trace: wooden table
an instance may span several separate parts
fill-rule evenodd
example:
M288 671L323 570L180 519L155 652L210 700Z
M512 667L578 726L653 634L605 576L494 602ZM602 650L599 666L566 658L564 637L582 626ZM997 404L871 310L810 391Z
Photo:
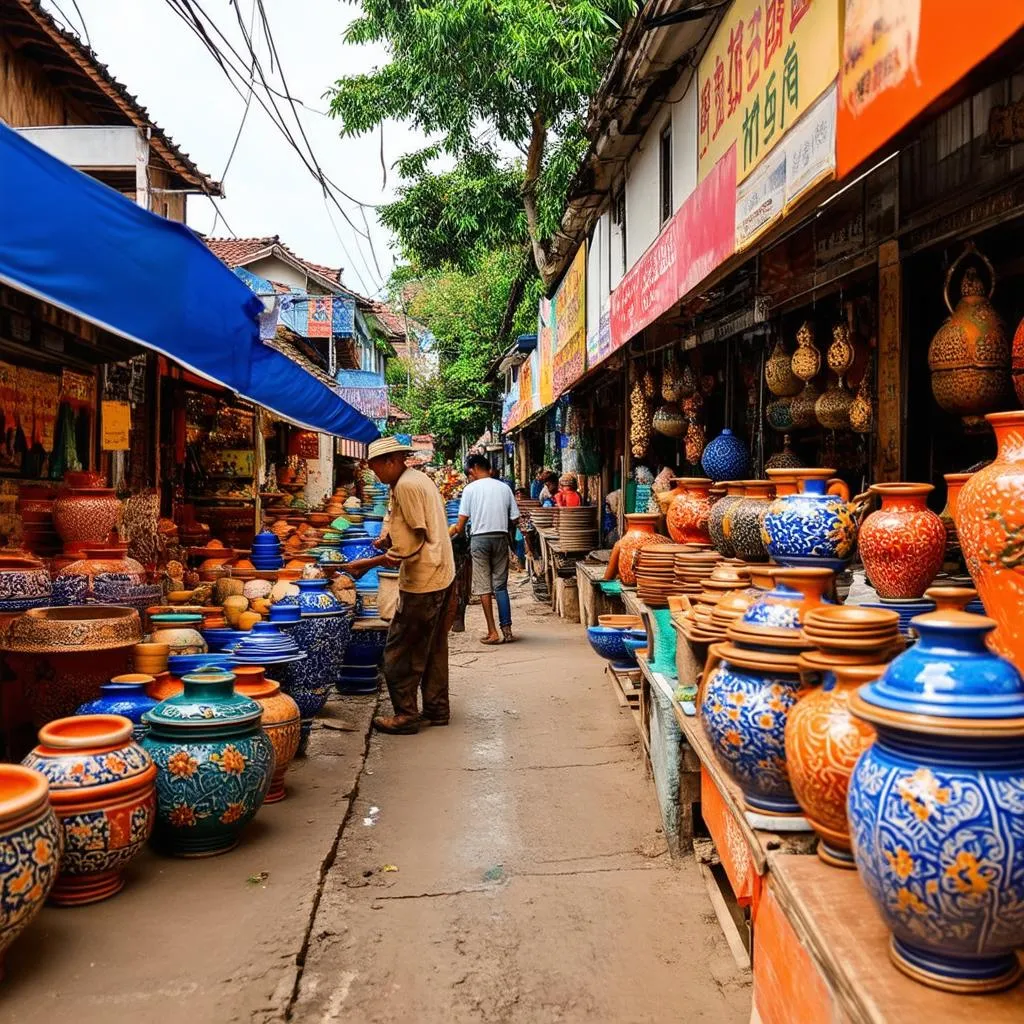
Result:
M577 561L576 567L579 596L581 624L585 627L598 625L598 617L602 615L620 613L622 609L621 597L604 593L600 586L607 566L602 563L589 563L585 561Z

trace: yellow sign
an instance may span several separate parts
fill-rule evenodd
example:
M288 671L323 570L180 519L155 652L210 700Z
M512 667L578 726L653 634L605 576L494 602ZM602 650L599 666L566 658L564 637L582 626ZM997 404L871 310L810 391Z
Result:
M735 0L699 65L698 132L699 180L703 180L731 145L736 144L737 183L745 179L838 75L840 34L840 0Z
M101 412L102 433L101 438L101 449L107 451L127 451L129 447L130 419L130 403L119 401L103 401Z
M554 300L555 340L552 379L554 397L558 397L584 373L586 361L586 244L582 244L579 248L559 287Z

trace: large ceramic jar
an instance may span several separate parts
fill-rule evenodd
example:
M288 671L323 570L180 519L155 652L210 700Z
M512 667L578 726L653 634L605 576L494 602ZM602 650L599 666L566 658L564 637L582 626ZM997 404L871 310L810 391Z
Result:
M999 625L990 639L996 649L1024 671L1024 617L1020 614L1024 603L1024 533L1024 410L992 414L987 417L994 429L998 448L995 460L972 476L963 486L956 501L954 516L963 556L986 611Z
M63 831L51 805L46 779L40 773L20 765L0 764L0 877L0 969L4 953L40 911L57 878L63 846Z
M42 562L34 558L15 555L0 555L0 617L19 613L32 608L49 605L52 590L50 576Z
M712 505L710 494L711 480L704 478L674 478L674 494L666 513L666 526L672 539L678 543L710 543L711 539L708 528L708 521Z
M879 738L858 760L850 784L847 808L854 856L860 876L893 934L890 952L897 967L917 981L952 992L988 992L1005 987L1017 981L1022 970L1015 951L1024 944L1024 800L1024 680L1012 664L989 651L984 640L996 624L988 618L955 611L930 613L913 619L920 640L891 663L882 678L851 697L852 712L876 728Z
M959 562L962 552L955 522L956 513L960 491L973 474L967 473L950 473L944 475L944 480L947 486L947 495L945 507L940 515L946 534L945 560Z
M113 677L131 671L132 649L142 638L139 614L131 608L95 605L74 608L39 608L30 610L10 623L0 643L11 669L22 684L34 723L38 726L55 719L72 715L79 705L100 695L100 685Z
M708 444L704 450L701 461L702 468L713 481L720 481L745 478L750 473L750 454L746 445L728 428L724 428L721 433Z
M22 763L40 772L49 784L51 800L63 827L65 841L60 875L49 899L57 905L82 905L109 898L124 886L124 871L129 862L141 852L153 829L155 807L154 784L156 769L149 755L132 739L132 722L120 715L92 715L59 719L39 729L39 744Z
M145 716L149 731L142 743L157 765L157 819L155 839L164 850L178 856L207 856L227 852L237 845L242 831L263 803L274 771L274 748L261 727L262 709L259 703L234 691L234 675L228 671L185 675L183 693L162 702Z
M731 541L726 537L724 529L724 520L729 509L743 498L744 487L742 482L733 480L726 483L726 494L713 504L708 517L708 530L713 546L726 558L735 556L735 549Z
M117 525L121 512L121 503L114 490L101 487L65 488L59 492L53 504L53 521L57 532L63 541L66 553L83 552L86 547L103 544L111 532Z
M770 505L775 486L767 481L743 481L743 497L726 511L723 520L723 532L726 539L732 546L736 556L748 562L765 562L768 557L762 534L762 520Z
M618 555L618 574L624 586L631 587L636 586L635 565L636 556L641 548L650 544L660 544L671 543L671 539L655 532L659 517L657 515L642 513L634 513L625 515L627 530L617 543Z
M171 655L203 654L209 649L201 631L204 617L200 614L170 612L153 614L149 616L152 627L150 641L154 643L167 644Z
M858 518L863 508L864 495L851 502L848 489L842 480L833 479L834 469L792 469L787 472L795 478L800 488L799 492L775 499L763 517L763 534L768 554L782 566L822 566L836 570L842 569L852 556L856 542Z
M932 485L907 483L874 484L869 491L881 497L881 508L866 517L859 530L859 553L869 580L880 597L888 599L919 599L942 567L946 545L946 530L939 516L927 507L927 497L934 489Z
M75 715L119 715L129 719L133 725L133 736L136 741L140 741L146 732L146 727L142 720L144 714L157 705L158 701L149 695L149 689L155 685L155 679L151 675L139 673L130 673L117 676L108 682L101 685L99 697L80 706L76 711Z
M236 692L258 702L263 709L262 726L274 749L275 761L271 784L264 801L269 804L285 799L286 793L284 782L286 772L297 752L300 739L300 713L296 702L281 690L280 683L266 678L263 667L242 665L234 668Z

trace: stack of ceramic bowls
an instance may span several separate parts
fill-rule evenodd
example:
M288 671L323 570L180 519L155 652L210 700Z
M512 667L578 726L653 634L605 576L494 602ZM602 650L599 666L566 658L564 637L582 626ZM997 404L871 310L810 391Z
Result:
M688 544L678 546L674 559L674 581L677 593L696 594L702 592L704 582L710 577L716 565L722 561L722 555L707 545Z
M558 508L555 519L559 544L563 551L588 551L596 547L598 542L598 509L593 506L581 506L573 508Z
M282 568L283 564L280 541L277 535L269 531L264 531L254 536L251 553L251 563L258 572L273 572Z
M547 530L552 528L554 524L556 509L553 507L545 507L543 508L537 508L531 511L530 520L533 526L539 530Z
M306 652L302 651L292 637L283 633L276 622L259 622L243 635L230 652L233 658L240 664L251 664L267 666L291 663L306 657Z
M836 606L822 605L807 611L803 624L803 636L816 646L816 651L806 652L803 658L806 666L828 674L835 665L876 664L890 660L905 649L905 641L900 632L899 614L891 610L856 606Z
M668 543L659 545L649 545L639 550L634 570L637 583L637 596L650 607L657 608L667 607L669 597L679 591L675 579L674 560L678 554L686 551L686 545Z
M137 673L155 676L167 670L170 647L168 643L139 643L133 649L134 668Z
M908 639L914 639L916 635L910 623L916 616L934 611L936 606L934 602L926 596L921 598L899 599L892 599L880 598L878 602L864 604L862 607L894 611L898 615L900 632Z

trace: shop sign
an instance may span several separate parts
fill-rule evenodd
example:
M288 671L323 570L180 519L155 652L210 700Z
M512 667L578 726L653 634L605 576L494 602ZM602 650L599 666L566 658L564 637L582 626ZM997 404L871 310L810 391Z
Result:
M104 400L101 404L101 448L105 451L128 451L130 446L129 436L130 430L130 406L128 402L120 401Z
M502 431L506 432L516 425L515 414L519 398L519 389L518 380L512 384L510 390L503 396L502 411Z
M554 401L553 386L554 333L555 329L554 313L555 303L544 296L539 303L538 324L537 361L539 372L539 408L545 408Z
M554 337L555 342L552 375L552 394L556 399L586 372L586 275L587 247L585 243L580 246L555 295L553 317L555 326Z
M978 64L1024 26L1024 5L1014 0L986 3L971 11L953 0L846 0L840 85L841 103L838 120L838 171L844 176L868 158Z
M735 0L701 61L698 70L698 180L705 178L725 152L735 144L737 151L737 182L743 181L767 157L796 122L835 79L839 69L840 0Z
M587 343L587 367L594 367L613 352L611 330L610 307L602 311L598 322L588 336Z

